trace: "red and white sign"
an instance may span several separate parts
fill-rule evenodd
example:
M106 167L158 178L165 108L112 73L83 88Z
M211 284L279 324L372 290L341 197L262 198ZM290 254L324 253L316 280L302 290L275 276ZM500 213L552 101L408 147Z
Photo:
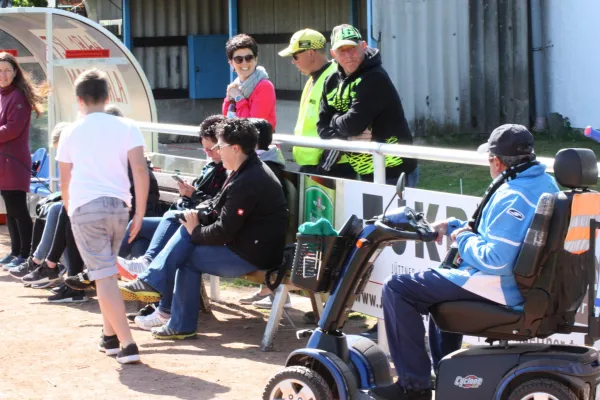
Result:
M15 57L19 56L18 55L18 50L14 49L0 49L0 53L5 52L10 54Z
M68 59L95 58L110 58L110 51L107 49L92 49L88 50L65 50L65 58Z
M96 38L89 34L85 29L79 28L58 28L53 30L53 44L52 48L55 59L59 60L66 59L89 58L110 58L110 50L103 47ZM132 103L128 89L124 78L118 67L113 65L102 65L101 69L107 73L109 84L109 102L119 106L127 116L132 112ZM72 84L80 74L91 66L81 67L66 67L65 65L64 70ZM45 43L46 42L45 29L32 29L31 32L37 36Z

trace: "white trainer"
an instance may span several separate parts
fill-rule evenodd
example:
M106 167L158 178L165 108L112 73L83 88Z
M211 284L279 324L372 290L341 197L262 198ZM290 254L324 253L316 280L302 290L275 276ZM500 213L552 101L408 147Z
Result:
M145 256L140 257L128 260L122 257L118 257L118 262L120 266L124 269L130 274L136 276L144 272L149 268L150 262Z
M274 299L273 295L269 295L261 300L253 302L252 305L260 309L271 309L273 305L273 301ZM289 293L284 304L284 308L288 309L292 307L290 295L289 297Z
M135 316L134 322L140 329L148 331L155 327L159 327L165 325L169 320L169 318L166 318L161 315L157 308L153 313L147 316Z

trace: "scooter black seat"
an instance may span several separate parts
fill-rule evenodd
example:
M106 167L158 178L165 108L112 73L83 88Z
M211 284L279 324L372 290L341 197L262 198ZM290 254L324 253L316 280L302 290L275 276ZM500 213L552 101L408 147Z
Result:
M516 323L523 315L523 313L511 310L501 305L489 302L465 301L453 301L436 304L429 309L431 316L442 331L452 332L475 335L480 334L492 328Z

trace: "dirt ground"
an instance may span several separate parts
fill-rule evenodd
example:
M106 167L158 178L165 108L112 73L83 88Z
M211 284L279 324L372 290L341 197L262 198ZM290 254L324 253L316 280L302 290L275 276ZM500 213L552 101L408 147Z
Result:
M47 290L25 288L3 270L0 274L0 399L221 399L260 399L265 385L271 376L282 368L288 354L294 349L303 346L305 341L296 339L294 328L284 319L276 338L274 351L263 353L259 347L267 316L252 307L238 306L236 300L254 290L250 288L227 288L221 290L222 302L212 304L212 314L201 314L196 339L181 341L157 341L149 333L131 325L142 356L142 364L122 366L96 349L102 326L98 303L94 297L89 302L78 305L50 304L45 300L51 293ZM302 320L302 314L311 308L308 299L292 294L293 309L289 311L298 329L309 328ZM0 227L0 256L8 252L9 241L5 225ZM347 332L359 332L364 321L349 321ZM136 304L128 303L128 312L135 312Z

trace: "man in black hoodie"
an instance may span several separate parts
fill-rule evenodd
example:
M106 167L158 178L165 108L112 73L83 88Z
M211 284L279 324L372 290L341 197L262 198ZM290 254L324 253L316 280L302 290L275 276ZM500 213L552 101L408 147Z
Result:
M334 27L331 37L331 54L339 65L337 73L332 74L325 83L317 127L319 136L324 139L337 139L371 141L392 144L412 144L412 136L406 120L400 98L391 80L381 64L381 57L378 49L369 48L358 30L350 25L345 24ZM395 184L401 173L405 172L407 176L407 186L412 187L416 186L418 179L418 167L417 160L390 156L386 156L386 179L388 184ZM374 162L371 154L348 153L349 162L363 181L373 181ZM328 157L333 162L337 161L332 157Z

